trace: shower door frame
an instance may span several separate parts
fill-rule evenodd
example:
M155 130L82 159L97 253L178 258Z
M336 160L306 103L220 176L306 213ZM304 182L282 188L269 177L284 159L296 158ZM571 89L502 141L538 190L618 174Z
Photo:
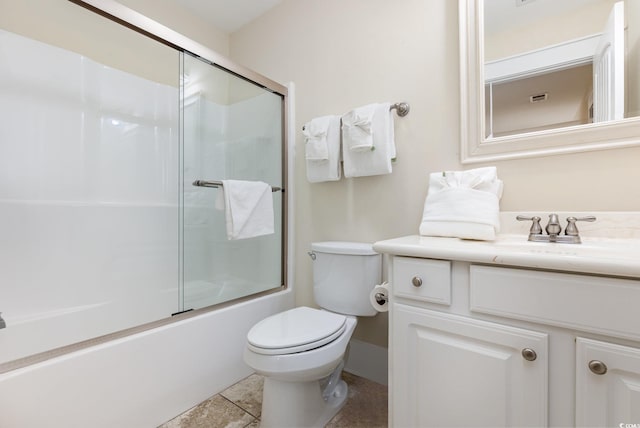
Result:
M288 88L230 60L210 49L112 0L67 0L73 3L183 53L189 53L220 69L282 97L281 117L282 153L282 166L281 177L282 182L281 251L281 276L282 284L271 289L199 309L174 314L165 318L152 321L77 342L43 351L0 364L0 375L87 348L144 332L244 302L286 291L293 276L288 260L291 242L290 219L288 208L291 203L291 195L288 178L291 176L288 145L291 138L289 126L293 116L289 97L294 95L294 87ZM181 283L183 272L181 247L180 264ZM179 245L183 244L183 232L180 230Z
M188 53L214 66L224 70L240 78L257 85L266 90L279 95L283 97L282 109L281 114L283 118L281 131L282 137L282 207L281 266L282 284L278 287L235 300L233 302L281 291L288 287L288 271L287 267L288 253L288 198L286 192L289 188L288 184L288 106L289 100L287 87L241 65L234 62L220 54L159 23L113 0L67 0L73 3L92 11L124 26L184 53ZM181 260L180 264L181 276L183 264ZM183 233L181 230L181 246Z

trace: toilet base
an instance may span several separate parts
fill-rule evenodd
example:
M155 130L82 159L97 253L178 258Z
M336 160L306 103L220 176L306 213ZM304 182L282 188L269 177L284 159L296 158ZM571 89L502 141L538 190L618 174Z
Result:
M264 384L261 420L260 427L265 428L310 427L324 427L345 405L348 393L348 386L340 377L343 365L341 363L332 374L329 381L321 380L302 382L289 382L265 378Z

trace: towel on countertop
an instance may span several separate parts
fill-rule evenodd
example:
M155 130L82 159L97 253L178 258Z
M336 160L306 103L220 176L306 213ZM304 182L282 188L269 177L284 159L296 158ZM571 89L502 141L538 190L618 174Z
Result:
M269 184L259 181L223 180L222 190L224 201L227 235L229 240L244 239L274 233L274 215L272 191Z
M342 127L344 171L345 177L354 177L387 174L392 172L392 161L396 156L396 151L394 137L394 126L392 113L390 109L391 103L376 103L357 108L343 115L342 119L343 123ZM369 137L368 128L370 128L370 140Z
M340 126L340 116L334 115L330 115L313 119L305 124L303 132L305 136L306 170L307 178L309 182L337 181L341 178L340 159L341 161ZM322 145L326 146L326 158L322 158L323 154Z
M464 239L487 240L495 240L496 234L500 230L499 217L499 200L502 196L503 184L497 177L496 167L487 167L465 171L439 172L430 174L429 188L425 202L422 221L419 230L421 235L430 236L455 237Z

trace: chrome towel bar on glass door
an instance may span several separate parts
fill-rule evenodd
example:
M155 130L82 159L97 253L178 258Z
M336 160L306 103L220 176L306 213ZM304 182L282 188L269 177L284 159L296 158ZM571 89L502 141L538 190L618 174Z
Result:
M200 180L196 180L192 183L194 186L203 187L207 187L218 188L223 186L223 185L222 181L212 181ZM277 187L271 186L272 192L275 192L284 191L284 189Z

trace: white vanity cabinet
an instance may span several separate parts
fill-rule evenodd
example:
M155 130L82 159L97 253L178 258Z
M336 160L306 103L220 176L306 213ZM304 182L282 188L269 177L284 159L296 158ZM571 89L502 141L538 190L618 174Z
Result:
M639 425L640 421L640 349L581 338L577 338L576 343L576 426L593 427L616 426L631 424Z
M538 258L528 266L495 262L500 258L476 256L461 243L460 256L447 246L449 241L431 240L417 237L410 245L392 240L375 244L376 250L388 254L391 291L389 349L390 427L492 426L619 426L623 424L640 424L640 280L630 277L584 274L575 269L566 271L546 270Z
M392 311L393 321L393 389L391 393L393 416L391 426L404 427L488 426L542 426L546 425L547 389L547 335L531 331L424 309L394 302Z

